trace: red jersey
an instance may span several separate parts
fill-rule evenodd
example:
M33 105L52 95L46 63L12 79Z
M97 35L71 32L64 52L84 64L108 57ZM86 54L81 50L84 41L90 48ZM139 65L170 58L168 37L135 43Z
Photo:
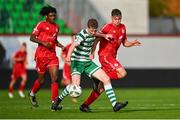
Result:
M14 58L22 58L22 61L15 61L14 66L14 67L18 68L18 69L26 67L25 66L25 64L27 56L27 52L26 51L22 52L23 51L17 51L15 54Z
M54 23L55 24L52 24L46 21L41 21L43 22L38 23L34 29L33 32L33 34L37 36L38 39L42 41L49 42L51 45L51 49L49 49L39 44L37 50L36 48L35 58L38 57L47 57L49 58L56 57L56 53L55 51L57 38L59 30L59 29L58 25Z
M101 31L102 33L107 34L111 34L113 35L113 39L109 41L108 41L105 39L104 38L101 40L100 41L98 54L100 55L98 56L107 56L116 57L118 48L119 48L122 42L126 39L127 39L126 34L126 29L125 25L121 24L117 26L115 26L111 23L105 25L104 26Z

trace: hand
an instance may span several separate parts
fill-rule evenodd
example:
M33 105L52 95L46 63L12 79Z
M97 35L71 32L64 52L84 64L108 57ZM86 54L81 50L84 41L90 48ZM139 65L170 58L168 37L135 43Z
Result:
M89 57L91 60L94 59L94 54L90 54Z
M109 40L113 39L113 35L111 34L106 34L105 37L106 40L111 41Z
M66 49L63 45L63 47L61 47L62 51L66 51Z
M133 40L135 41L132 41L133 46L140 46L142 44L137 40Z
M66 57L65 60L65 64L66 62L69 66L71 64L70 60L71 62L70 57Z
M43 46L49 49L52 47L52 43L50 42L42 42Z

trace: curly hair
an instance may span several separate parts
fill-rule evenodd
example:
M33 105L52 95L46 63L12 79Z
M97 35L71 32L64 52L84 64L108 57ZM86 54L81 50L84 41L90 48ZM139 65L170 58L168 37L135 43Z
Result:
M40 14L41 16L45 16L52 12L52 13L56 13L56 8L53 7L48 5L49 6L45 6L41 8Z

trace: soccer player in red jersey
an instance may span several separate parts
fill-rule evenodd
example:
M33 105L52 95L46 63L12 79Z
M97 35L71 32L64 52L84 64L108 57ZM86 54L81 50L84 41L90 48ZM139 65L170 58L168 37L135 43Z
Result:
M9 91L8 89L9 93L8 91L9 98L13 98L13 94L14 88L13 90L14 85L19 77L20 78L22 79L22 80L20 84L19 91L19 93L20 97L24 98L26 96L23 93L25 85L27 80L26 67L27 62L27 58L26 43L22 43L19 50L14 54L12 58L13 64L13 69L11 77L11 81L9 85Z
M52 83L51 84L51 91L52 97L51 95L52 103L53 103L55 99L58 95L59 88L59 84L57 82L57 77L59 65L58 57L56 56L56 52L55 50L56 46L62 48L62 50L64 50L64 46L57 41L57 38L59 30L59 26L55 23L56 15L56 10L54 7L48 6L46 6L41 9L40 13L43 17L44 15L46 19L47 20L39 22L35 27L31 35L30 40L38 44L38 46L36 50L35 57L36 64L36 68L38 75L38 79L35 81L33 86L30 92L29 91L29 96L31 104L35 107L38 107L38 103L36 99L35 95L38 91L40 89L41 85L44 81L45 77L45 73L48 69Z
M137 40L131 41L131 42L127 40L126 33L126 29L125 25L121 23L122 15L120 10L118 9L113 9L111 13L111 16L112 22L108 24L104 25L104 26L101 31L102 33L107 34L112 34L112 40L108 41L107 40L102 38L100 41L98 55L99 55L99 59L102 68L110 78L112 80L117 79L121 79L125 77L127 73L126 72L126 71L120 63L116 58L117 54L117 52L121 44L125 47L139 46L141 43ZM87 100L80 106L80 110L84 112L88 112L90 111L89 106L90 105L97 99L104 90L104 89L101 83L95 79L94 80L94 85L93 90ZM124 104L128 104L127 100ZM95 43L94 48L97 44L97 41L96 44ZM93 52L92 55L94 54Z

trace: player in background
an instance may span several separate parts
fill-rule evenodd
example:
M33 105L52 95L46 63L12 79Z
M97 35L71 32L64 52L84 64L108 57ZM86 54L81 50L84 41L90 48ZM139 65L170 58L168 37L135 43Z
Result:
M110 78L112 80L116 79L121 79L125 77L127 73L123 66L120 63L117 59L116 56L117 56L117 52L121 44L122 43L124 47L127 47L138 46L142 44L137 40L135 40L131 42L127 40L126 33L126 29L125 25L121 23L122 15L120 10L118 9L113 9L111 13L111 16L112 22L105 25L104 26L101 30L102 33L107 34L112 34L113 38L112 40L108 41L106 39L100 38L102 39L98 41L100 41L98 54L100 63L102 68ZM102 83L98 80L97 79L93 79L94 81L94 86L93 90L90 95L84 103L80 106L80 110L84 112L89 112L90 110L89 106L97 99L104 90ZM97 40L93 47L95 48L98 42ZM94 54L94 50L92 54L93 56ZM123 103L126 104L128 104L128 102Z
M63 52L62 50L61 57L64 62L63 70L62 75L62 80L61 81L62 85L66 86L70 84L71 82L71 69L70 64L66 63L65 59L69 50L69 48L71 45L71 43L69 43L69 44L65 46L65 50Z
M22 43L20 46L19 50L12 56L13 68L13 69L11 77L11 83L10 81L8 92L9 98L13 98L13 93L14 89L13 88L18 78L21 78L22 79L19 87L19 93L20 97L24 98L25 96L23 92L24 92L24 90L27 79L26 67L27 63L27 56L26 43Z
M123 103L119 103L116 101L116 97L113 89L111 85L110 79L104 71L92 61L92 57L90 53L91 53L92 47L94 42L96 38L95 35L97 35L96 32L98 27L98 23L96 19L89 19L87 24L87 28L86 29L82 29L75 37L75 39L71 46L70 46L66 59L66 61L71 63L71 69L72 85L80 85L80 83L81 73L84 72L90 77L94 77L101 81L102 81L103 84L107 95L112 105L114 111L117 111L121 109L124 105ZM51 109L56 111L58 106L66 96L69 95L69 86L67 86L62 92L60 96L58 97L57 98L54 104L53 103ZM103 36L106 34L100 34Z
M45 79L45 72L48 70L51 80L51 96L52 104L58 95L59 89L59 85L57 82L59 65L59 61L57 56L56 55L56 50L55 52L56 46L62 48L60 49L64 50L64 46L58 42L57 38L59 30L59 26L55 23L56 15L56 10L54 7L48 6L46 6L41 9L40 14L41 15L44 17L45 15L46 20L39 22L35 27L30 37L30 40L33 42L38 44L35 55L36 66L37 74L38 72L38 77L35 81L33 86L29 93L29 96L31 104L35 107L38 107L38 103L35 95L41 87Z

